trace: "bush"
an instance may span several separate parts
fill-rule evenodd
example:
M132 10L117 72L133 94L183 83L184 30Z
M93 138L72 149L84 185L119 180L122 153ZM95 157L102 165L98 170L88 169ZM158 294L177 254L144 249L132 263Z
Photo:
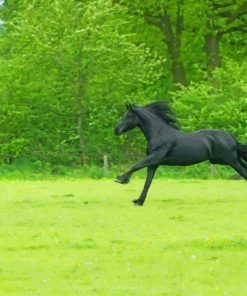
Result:
M183 87L179 92L172 93L173 107L181 124L184 129L189 131L206 128L220 129L227 130L233 133L240 141L247 142L247 75L247 63L243 63L240 68L235 62L229 61L226 64L225 68L217 69L214 73L214 75L211 80L203 81L199 83L193 83L188 87Z

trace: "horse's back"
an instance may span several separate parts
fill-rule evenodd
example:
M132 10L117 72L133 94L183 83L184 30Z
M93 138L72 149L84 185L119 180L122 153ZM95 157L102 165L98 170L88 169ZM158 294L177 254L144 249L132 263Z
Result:
M236 141L234 137L228 132L223 130L209 129L202 129L204 130L200 130L190 134L193 134L199 138L205 139L209 144L214 145L215 148L222 149L232 148L232 147L236 146Z
M167 159L165 164L172 165L189 165L202 162L208 160L214 163L226 163L225 159L233 152L236 145L236 141L231 135L231 134L222 130L214 130L206 129L188 133L180 132L177 136L177 140L169 155L169 158Z

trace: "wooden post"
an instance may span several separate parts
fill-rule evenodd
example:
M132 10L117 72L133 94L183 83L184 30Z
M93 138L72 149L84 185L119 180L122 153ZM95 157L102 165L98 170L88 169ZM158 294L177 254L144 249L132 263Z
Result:
M210 173L211 177L215 177L215 176L217 172L216 165L212 164L210 164Z

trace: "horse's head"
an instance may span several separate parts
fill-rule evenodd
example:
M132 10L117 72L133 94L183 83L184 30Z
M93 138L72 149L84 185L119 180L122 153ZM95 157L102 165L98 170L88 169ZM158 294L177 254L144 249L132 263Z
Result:
M127 110L122 119L119 121L114 130L116 136L117 135L121 135L121 134L130 130L134 128L138 125L139 119L135 112L135 107L134 105L130 103L126 103L126 108Z

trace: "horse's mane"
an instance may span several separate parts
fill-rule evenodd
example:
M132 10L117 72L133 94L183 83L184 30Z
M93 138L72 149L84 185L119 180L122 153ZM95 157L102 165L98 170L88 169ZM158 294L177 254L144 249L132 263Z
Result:
M166 123L174 128L178 130L179 128L177 121L172 110L169 105L169 102L165 101L157 101L159 102L155 102L145 105L143 108L148 111L158 116Z

